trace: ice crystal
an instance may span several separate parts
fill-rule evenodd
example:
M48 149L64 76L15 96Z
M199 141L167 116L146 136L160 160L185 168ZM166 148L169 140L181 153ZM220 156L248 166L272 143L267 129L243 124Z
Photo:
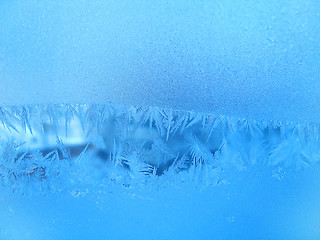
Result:
M72 176L68 181L98 172L99 177L125 182L141 179L148 177L173 178L173 173L179 177L185 178L184 173L188 173L191 180L215 179L213 185L221 181L215 176L229 169L242 170L255 166L262 166L274 168L288 168L297 170L305 168L320 161L320 129L318 124L297 122L293 123L256 121L245 119L239 119L209 114L152 107L148 108L116 105L95 105L35 105L7 107L1 107L0 112L2 140L0 159L0 176L4 183L16 185L19 179L42 182L51 182Z

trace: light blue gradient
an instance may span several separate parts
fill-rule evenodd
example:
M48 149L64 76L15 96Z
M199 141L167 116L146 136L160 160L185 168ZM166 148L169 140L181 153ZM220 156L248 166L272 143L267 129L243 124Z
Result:
M320 117L320 69L320 11L320 2L316 0L298 1L299 0L269 1L256 0L242 1L162 1L106 1L102 0L86 1L71 1L3 0L0 4L0 104L51 103L103 103L110 102L131 105L155 106L178 109L202 111L233 116L272 120L298 120L319 121Z

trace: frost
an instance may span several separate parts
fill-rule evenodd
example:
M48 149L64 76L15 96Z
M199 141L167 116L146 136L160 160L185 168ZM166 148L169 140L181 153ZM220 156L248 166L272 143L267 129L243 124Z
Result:
M59 181L67 181L72 185L92 178L107 179L128 184L133 181L145 181L150 178L166 179L170 181L196 181L208 184L217 184L223 181L223 172L230 170L242 171L257 166L271 167L273 175L278 169L289 169L300 170L320 162L320 128L318 124L297 122L260 122L248 119L238 119L210 114L163 109L155 107L148 108L116 105L111 104L107 105L34 105L7 107L1 107L0 112L2 140L0 158L0 176L3 183L17 187L19 182L33 182L57 187Z

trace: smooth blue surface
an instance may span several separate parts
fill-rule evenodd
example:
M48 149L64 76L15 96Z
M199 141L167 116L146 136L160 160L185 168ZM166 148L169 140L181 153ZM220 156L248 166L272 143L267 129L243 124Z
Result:
M195 185L167 186L156 182L147 186L139 186L129 189L123 186L112 183L95 188L91 185L79 187L81 194L77 196L69 193L36 196L37 190L33 190L34 195L30 197L22 196L18 193L12 194L0 190L0 238L6 240L15 240L26 239L39 240L46 239L50 240L61 239L69 240L76 239L189 239L219 240L230 239L266 239L317 240L320 236L320 205L319 200L320 194L319 167L297 174L287 173L282 180L278 180L270 175L267 169L262 170L254 169L250 172L237 173L229 184L206 188L201 190L195 189Z
M2 0L0 6L0 104L51 103L104 103L109 102L211 112L219 114L270 120L301 120L320 121L320 41L320 2L316 0L301 1L297 0L271 1L256 0L242 1L141 1L106 1L102 0L86 1L72 1Z

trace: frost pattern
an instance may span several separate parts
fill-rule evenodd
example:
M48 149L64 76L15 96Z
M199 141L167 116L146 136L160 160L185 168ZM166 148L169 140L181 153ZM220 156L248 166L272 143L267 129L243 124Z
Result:
M299 170L320 162L320 131L319 124L313 123L258 122L253 120L233 118L208 114L157 108L132 107L116 105L95 105L36 105L5 107L0 107L1 134L2 138L0 157L0 178L4 184L9 184L15 187L32 182L44 187L58 188L59 181L64 181L64 185L79 183L79 181L91 181L92 177L123 182L139 181L157 177L166 180L200 182L207 184L217 184L221 181L222 173L229 169L244 170L254 166L262 166L277 169L290 169Z

